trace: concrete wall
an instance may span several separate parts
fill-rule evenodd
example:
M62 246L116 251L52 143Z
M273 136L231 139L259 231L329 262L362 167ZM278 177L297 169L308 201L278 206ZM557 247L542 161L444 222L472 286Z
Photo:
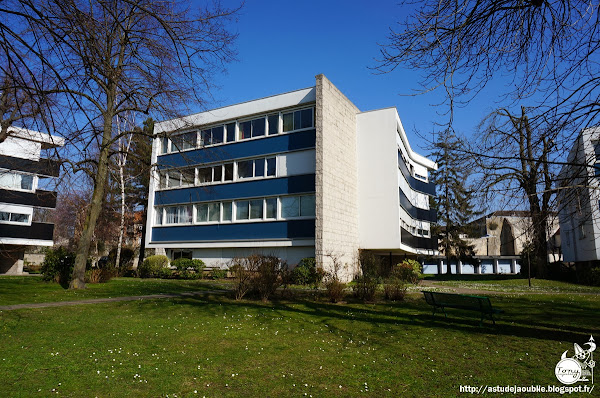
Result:
M357 147L356 114L360 111L324 76L319 74L316 78L316 234L315 250L316 260L327 271L333 271L333 256L342 267L338 272L338 276L345 281L351 280L356 270L355 262L359 244Z

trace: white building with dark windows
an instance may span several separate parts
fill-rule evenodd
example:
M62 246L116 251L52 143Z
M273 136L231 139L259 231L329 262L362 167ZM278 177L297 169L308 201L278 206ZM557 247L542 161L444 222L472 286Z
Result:
M600 128L590 128L584 130L577 138L558 179L558 194L561 247L564 262L600 265Z
M28 246L52 246L54 224L40 222L40 214L45 209L52 209L56 207L56 192L41 189L43 179L48 178L59 177L59 162L41 157L41 151L63 145L63 139L35 131L14 127L10 127L7 139L0 144L0 274L19 274L23 272L23 259L25 251Z
M170 258L187 257L202 259L209 266L225 266L233 257L259 253L278 255L292 265L305 257L314 257L326 270L330 269L334 258L343 266L339 276L349 280L353 275L358 249L370 249L382 255L420 256L434 253L437 244L431 236L429 224L435 220L435 212L429 209L429 196L434 195L435 187L428 180L428 172L436 167L435 163L415 153L411 148L395 107L362 113L324 75L317 75L315 86L155 124L153 152L153 177L149 195L147 241L150 248L164 248Z

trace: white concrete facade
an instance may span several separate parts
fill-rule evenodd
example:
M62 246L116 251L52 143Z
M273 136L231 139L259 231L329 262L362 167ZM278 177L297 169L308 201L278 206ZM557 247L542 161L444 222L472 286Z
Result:
M583 131L576 140L565 165L562 169L558 181L559 216L562 254L564 262L597 262L600 258L600 172L600 128L590 128Z

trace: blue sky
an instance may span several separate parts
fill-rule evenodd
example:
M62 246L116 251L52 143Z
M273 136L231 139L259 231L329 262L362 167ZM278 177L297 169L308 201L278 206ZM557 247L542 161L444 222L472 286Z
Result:
M441 91L417 96L406 96L418 88L418 73L400 69L388 74L378 74L370 68L377 65L376 59L379 55L379 43L385 43L390 27L407 17L407 10L393 2L370 2L351 0L313 0L295 1L247 0L233 28L239 35L237 43L238 61L229 65L227 73L217 77L218 90L214 91L215 102L214 107L237 103L315 85L314 77L321 72L363 111L396 106L414 150L427 155L426 143L413 132L417 129L426 136L431 137L431 132L439 130L433 123L445 121L444 116L439 115L445 108L432 106L440 101ZM455 116L455 126L460 133L470 135L484 115L493 109L493 96L483 93L466 108L459 109ZM227 6L238 5L238 1L226 0L223 4Z

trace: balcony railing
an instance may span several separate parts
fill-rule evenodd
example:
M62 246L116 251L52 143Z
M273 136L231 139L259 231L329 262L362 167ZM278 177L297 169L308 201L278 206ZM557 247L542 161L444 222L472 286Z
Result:
M56 192L41 190L34 192L11 191L13 190L0 189L0 202L10 204L17 204L37 207L52 208L56 208Z
M401 227L401 242L406 245L417 249L438 250L438 242L437 238L427 238L413 235L405 229Z
M437 222L437 214L435 210L431 209L428 210L415 207L406 196L402 190L403 189L399 189L399 198L401 207L414 219L419 220L433 222Z
M39 240L45 240L52 241L53 239L54 224L46 223L39 223L33 222L30 226L24 225L4 224L0 224L0 238L15 238Z
M60 162L50 159L41 159L38 161L7 156L0 156L0 168L11 170L20 171L50 177L58 177L60 170Z

